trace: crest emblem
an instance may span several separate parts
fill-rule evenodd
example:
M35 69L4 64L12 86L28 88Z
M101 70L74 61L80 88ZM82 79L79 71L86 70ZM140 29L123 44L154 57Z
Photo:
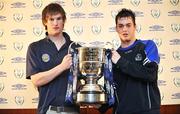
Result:
M73 28L73 32L77 35L81 35L83 31L83 27L81 26L74 26Z
M82 0L73 0L73 5L76 7L81 7L82 5Z
M42 61L44 62L48 62L50 60L50 56L47 54L43 54L42 57Z
M4 57L2 56L0 56L0 65L3 64L4 60Z
M97 25L93 25L91 28L91 29L93 33L93 34L98 35L101 31L101 26Z
M24 102L24 97L22 96L15 96L15 103L18 105L22 105Z
M0 94L2 92L4 88L4 84L2 83L0 83Z
M44 32L43 31L42 27L33 27L33 31L34 35L40 37L38 36L42 36L40 35Z
M23 18L23 14L18 13L14 13L16 14L13 14L13 19L17 22L21 22Z
M179 2L179 0L170 0L170 3L174 6L176 6Z
M17 51L21 51L23 47L23 43L21 42L14 42L13 45L14 45L14 49Z
M100 4L100 0L91 0L91 3L93 7L98 7Z
M141 54L137 54L135 57L135 61L141 61L142 59L142 55Z
M180 87L180 78L174 78L174 80L173 80L176 87Z
M118 13L118 11L112 10L111 13L112 18L115 19L115 18Z
M180 30L180 24L171 24L171 28L173 32L179 32Z
M158 38L154 38L152 39L159 48L162 44L162 39Z
M17 79L21 79L23 76L25 74L23 69L14 69L14 75Z
M152 17L155 18L159 18L160 14L160 10L152 9L151 12Z
M139 33L141 32L141 25L136 25L136 32Z
M136 7L139 6L140 2L140 0L131 0L131 4Z
M176 60L180 60L180 52L178 51L173 51L173 58Z
M163 72L163 68L164 67L160 66L158 68L158 74L161 74Z
M41 8L43 3L42 0L33 0L33 6L38 9Z
M0 31L0 37L2 37L4 32L1 28Z
M0 9L1 11L4 7L4 3L2 2L0 2Z

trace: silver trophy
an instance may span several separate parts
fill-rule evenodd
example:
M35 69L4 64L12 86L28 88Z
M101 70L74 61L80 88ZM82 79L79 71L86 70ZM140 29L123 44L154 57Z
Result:
M73 67L72 65L71 70L73 73L73 85L72 90L73 94L73 98L77 104L102 104L107 103L108 99L108 95L106 94L110 93L111 89L111 87L109 81L104 78L103 71L104 71L104 67L107 66L108 59L107 56L107 52L106 48L94 47L79 47L75 49L70 49L70 50L73 55ZM99 80L100 78L104 80L104 84L99 84Z

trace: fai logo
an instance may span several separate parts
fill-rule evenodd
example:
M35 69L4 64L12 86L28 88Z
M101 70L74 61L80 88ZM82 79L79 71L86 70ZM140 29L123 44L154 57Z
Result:
M114 39L113 38L112 43L114 49L118 49L118 48L120 45L120 43L118 39Z
M4 3L2 2L0 2L0 11L3 9L4 5Z
M25 73L23 69L14 69L14 75L17 79L21 79Z
M24 102L24 97L22 96L15 96L15 103L18 105L22 105Z
M0 83L0 94L4 89L4 83Z
M174 6L176 6L179 2L179 0L170 0L170 3Z
M17 22L21 22L23 18L23 14L18 13L14 13L16 14L13 14L13 19Z
M73 3L74 7L81 7L82 5L82 0L73 0Z
M41 8L43 3L42 0L33 0L33 6L37 9Z
M173 32L179 32L180 30L180 24L171 24L171 28Z
M101 31L101 26L99 25L93 25L91 28L93 34L98 35Z
M160 14L160 10L152 9L151 12L152 17L155 18L159 18Z
M4 32L1 28L0 31L0 37L2 37Z
M77 35L81 35L83 32L83 27L81 26L74 26L73 28L73 32Z
M176 60L180 60L180 52L178 51L174 51L172 52L173 54L173 58Z
M162 39L160 38L154 38L152 39L159 48L162 44Z
M39 37L39 35L40 37L43 32L43 28L41 27L33 27L33 33L34 35Z
M174 84L176 87L180 87L180 78L174 78L173 82L174 80Z
M140 0L131 0L131 4L136 7L139 6L140 2Z
M13 45L14 45L14 49L17 51L21 51L23 47L23 43L21 42L14 42Z
M100 4L100 0L91 0L91 5L94 7L98 7Z
M139 33L141 32L141 25L136 25L136 32Z
M160 66L158 68L158 74L161 74L163 72L163 68L164 67Z
M118 11L116 10L112 10L111 13L112 18L115 19L115 18L118 13Z
M4 61L4 57L2 56L0 56L0 65L2 65Z

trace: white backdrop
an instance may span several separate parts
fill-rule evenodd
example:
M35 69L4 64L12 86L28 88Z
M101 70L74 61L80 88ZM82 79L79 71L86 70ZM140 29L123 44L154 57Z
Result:
M116 32L115 31L115 23L114 18L120 8L129 8L136 12L137 20L137 30L136 35L138 39L151 39L155 41L159 50L161 59L159 71L159 77L158 81L162 99L162 104L180 104L180 5L179 0L59 0L55 1L51 0L0 0L0 108L36 108L38 100L38 93L36 89L32 84L30 80L25 80L26 74L25 69L26 53L29 43L39 40L44 38L44 28L41 22L41 11L49 2L57 2L61 4L67 13L67 21L65 25L65 31L68 32L73 41L90 42L98 41L101 42L113 42L116 46L120 43Z

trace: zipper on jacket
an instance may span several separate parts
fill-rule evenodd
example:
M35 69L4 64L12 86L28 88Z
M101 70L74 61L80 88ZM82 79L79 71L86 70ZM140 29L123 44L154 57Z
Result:
M147 92L149 105L149 109L151 109L151 105L150 92L149 87L149 83L147 83Z

